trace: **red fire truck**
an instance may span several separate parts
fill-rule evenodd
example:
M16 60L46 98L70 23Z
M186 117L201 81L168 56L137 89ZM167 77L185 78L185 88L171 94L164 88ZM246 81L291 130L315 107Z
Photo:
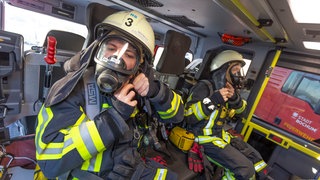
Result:
M270 77L269 81L258 105L255 113L258 117L271 124L303 138L311 141L320 140L320 98L318 94L320 89L320 76L313 74L280 67L275 67Z

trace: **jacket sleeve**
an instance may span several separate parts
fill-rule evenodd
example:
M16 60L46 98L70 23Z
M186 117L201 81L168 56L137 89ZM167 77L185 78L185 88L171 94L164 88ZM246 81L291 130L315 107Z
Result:
M206 97L210 96L210 91L208 87L205 83L201 82L198 82L191 90L188 97L185 107L184 113L184 117L187 123L193 124L205 119L208 119L209 116L213 110L210 110L207 105L204 104L203 101Z
M115 139L120 137L129 129L125 121L112 107L106 109L92 120L87 117L83 110L84 100L81 93L77 93L75 89L66 100L50 107L42 107L38 115L36 130L36 137L35 141L36 147L36 157L39 165L45 176L49 178L55 178L72 169L79 167L83 167L87 161L95 157L100 153L108 149Z
M148 63L144 63L143 69L143 73L149 78L149 82L153 82L152 84L156 84L157 88L154 89L155 93L151 93L155 95L153 95L149 98L151 105L156 112L159 116L159 121L163 122L164 123L178 123L182 121L184 117L184 107L183 103L182 98L179 94L176 93L163 83L157 80L155 80L154 75L154 70ZM148 87L151 88L153 87Z
M184 117L184 107L182 99L180 95L176 93L167 86L164 84L160 82L160 88L158 93L155 97L151 98L150 97L150 101L160 118L160 121L166 123L178 123L182 121Z

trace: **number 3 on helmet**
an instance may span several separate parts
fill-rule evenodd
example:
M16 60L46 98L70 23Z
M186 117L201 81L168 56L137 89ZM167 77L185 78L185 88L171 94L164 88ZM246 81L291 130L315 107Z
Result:
M114 30L118 31L127 36L136 43L137 46L141 48L144 56L144 58L150 61L154 54L155 40L154 31L149 23L146 19L144 15L136 11L120 11L109 16L101 23L96 26L95 30L95 34L96 38L102 34Z

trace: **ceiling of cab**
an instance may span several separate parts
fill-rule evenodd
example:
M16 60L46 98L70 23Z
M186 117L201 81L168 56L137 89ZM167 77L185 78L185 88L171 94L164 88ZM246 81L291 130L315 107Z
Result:
M201 0L199 4L197 1L191 0L127 0L123 0L123 2L138 4L150 12L154 12L161 15L165 19L175 24L174 27L181 26L200 36L208 37L213 36L217 36L218 33L226 33L241 36L252 36L257 39L245 23L239 22L237 18L225 8L221 8L221 5L214 1L210 0Z
M320 31L320 25L311 24L299 24L295 22L291 13L287 0L260 0L256 1L248 0L202 0L200 1L188 0L122 0L121 2L135 5L140 7L149 13L154 13L160 15L168 21L174 23L173 27L180 26L200 36L208 37L217 35L217 33L224 33L239 36L250 37L255 41L268 42L294 50L305 52L317 53L319 52L305 49L301 40L315 40L320 41L319 37Z
M312 24L299 24L295 22L291 13L287 0L195 0L88 0L84 1L74 0L63 0L66 2L84 7L91 2L95 2L117 9L132 9L142 11L148 18L151 24L159 32L164 34L168 29L174 29L194 36L205 37L215 37L219 34L229 34L234 36L251 37L252 41L273 43L280 46L283 46L289 49L305 52L318 53L318 51L310 50L305 49L301 40L320 41L320 25ZM52 2L60 2L60 0L37 0L37 2L44 2L52 4ZM6 0L14 2L18 0ZM19 0L23 2L28 0Z

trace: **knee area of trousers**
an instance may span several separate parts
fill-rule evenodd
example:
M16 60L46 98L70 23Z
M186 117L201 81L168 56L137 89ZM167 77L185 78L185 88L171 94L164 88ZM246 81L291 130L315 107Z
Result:
M235 173L236 175L236 179L240 179L247 180L252 178L255 174L255 170L253 166L252 167L252 163L250 166L246 166L245 168L241 168L243 169L236 171L239 173Z

